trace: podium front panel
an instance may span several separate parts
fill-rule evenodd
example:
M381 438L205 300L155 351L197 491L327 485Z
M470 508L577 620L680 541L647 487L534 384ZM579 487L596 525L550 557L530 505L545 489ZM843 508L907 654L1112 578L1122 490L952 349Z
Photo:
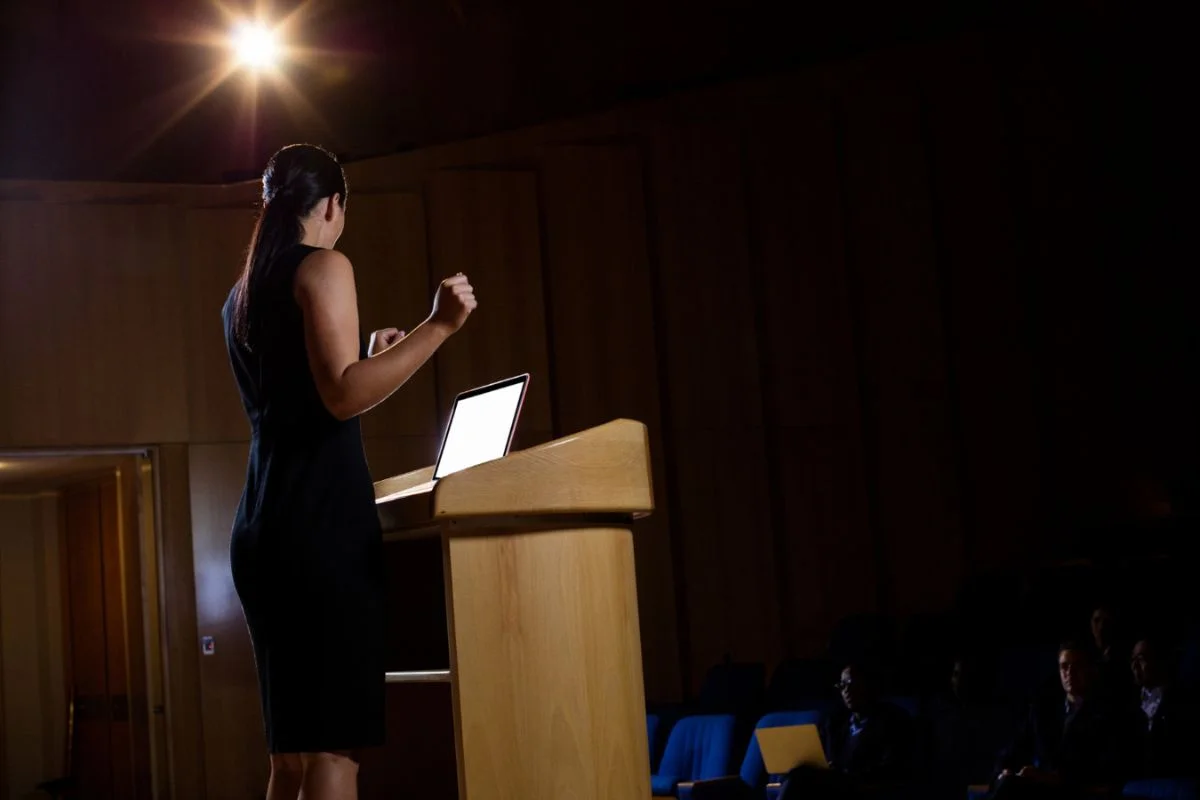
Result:
M460 800L524 800L565 797L587 800L649 798L649 764L632 535L625 527L587 527L536 532L498 531L493 535L445 536L454 702L456 712Z

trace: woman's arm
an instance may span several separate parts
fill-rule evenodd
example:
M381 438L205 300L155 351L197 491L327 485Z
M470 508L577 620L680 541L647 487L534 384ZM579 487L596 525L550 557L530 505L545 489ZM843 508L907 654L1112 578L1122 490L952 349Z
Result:
M352 267L344 254L331 250L320 250L306 257L297 270L294 288L295 298L303 313L305 341L310 368L323 403L332 415L343 420L362 414L384 400L405 383L464 322L476 305L472 287L464 276L459 275L442 282L435 297L433 311L425 321L388 349L371 358L359 360L360 337L355 284Z

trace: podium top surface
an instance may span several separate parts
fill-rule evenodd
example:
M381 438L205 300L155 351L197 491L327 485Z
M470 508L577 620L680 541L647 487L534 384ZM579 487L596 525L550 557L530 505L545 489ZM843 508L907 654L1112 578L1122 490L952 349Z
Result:
M375 482L375 497L386 530L413 530L456 519L503 518L518 523L522 519L568 515L615 515L642 516L653 511L653 493L647 431L643 423L622 418L446 476L434 484L432 466Z

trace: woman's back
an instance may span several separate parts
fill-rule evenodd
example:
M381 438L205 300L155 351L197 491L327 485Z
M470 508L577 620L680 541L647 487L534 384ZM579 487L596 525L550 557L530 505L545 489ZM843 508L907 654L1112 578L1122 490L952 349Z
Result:
M295 276L302 260L318 248L295 244L279 253L250 291L248 345L240 341L235 323L239 289L232 290L223 311L227 349L252 432L245 487L232 528L230 556L233 576L258 654L273 653L275 670L269 657L256 659L262 684L270 687L264 710L273 749L316 750L350 748L382 740L383 706L381 533L374 503L373 486L364 456L358 419L338 420L325 408L312 377L305 342L303 314L292 295ZM332 652L347 653L346 661L336 663L301 650L302 643L325 642ZM314 702L332 709L325 717L305 718L302 712ZM329 693L327 704L316 694Z
M318 248L298 244L284 250L274 259L266 273L252 286L247 311L248 343L243 345L236 330L234 310L238 301L239 286L231 290L223 311L227 347L244 406L255 436L265 435L266 439L313 434L312 425L325 428L338 421L326 411L317 390L309 366L305 344L302 314L292 295L295 275L302 260Z

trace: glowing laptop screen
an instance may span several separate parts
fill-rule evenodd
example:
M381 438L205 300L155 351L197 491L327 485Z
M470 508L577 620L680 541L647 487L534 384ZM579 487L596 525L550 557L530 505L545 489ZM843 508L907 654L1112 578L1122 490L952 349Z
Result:
M465 393L456 400L434 475L435 479L493 460L501 458L507 454L515 424L520 411L528 377L520 377L472 392Z

